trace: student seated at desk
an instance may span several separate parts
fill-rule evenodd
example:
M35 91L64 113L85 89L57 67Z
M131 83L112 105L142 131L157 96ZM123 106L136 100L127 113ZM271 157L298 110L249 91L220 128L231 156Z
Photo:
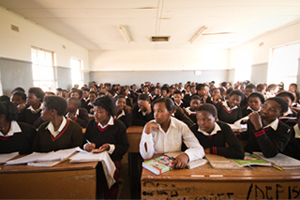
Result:
M147 123L144 128L141 139L140 144L140 152L141 156L145 159L150 159L155 153L159 153L176 152L181 151L182 141L189 148L183 153L176 157L174 162L172 168L182 168L186 167L187 163L204 157L204 150L186 124L175 118L171 116L174 110L174 105L173 101L169 98L161 98L153 102L153 106L154 114L155 119Z
M230 126L223 122L217 120L217 111L214 105L210 104L202 104L197 110L196 114L197 120L197 124L196 124L190 128L198 140L205 150L205 154L214 154L223 156L228 158L243 159L244 157L244 151L242 146L240 142L231 129ZM228 147L225 146L228 144Z
M189 107L183 108L184 113L194 122L192 123L196 123L197 119L196 121L196 112L197 108L201 105L201 99L198 95L194 95L194 97L193 95L190 102L190 106Z
M87 109L89 114L94 114L93 105L93 103L92 105L93 101L97 98L97 92L93 91L90 91L89 94L89 101L87 105Z
M290 128L285 124L278 119L281 116L288 110L288 104L283 98L277 97L267 99L265 103L262 106L260 112L253 112L249 115L249 119L247 123L248 128L246 132L238 133L239 138L244 140L248 140L248 143L245 148L245 151L251 153L255 151L262 152L264 156L268 158L276 156L278 153L282 152L288 143L291 136Z
M18 119L19 122L23 122L33 125L40 116L41 115L42 105L43 99L45 95L41 88L35 87L33 87L28 90L27 103L26 101L27 107L20 111Z
M34 139L36 135L36 131L34 127L26 123L21 122L17 122L18 113L17 108L14 104L8 101L3 101L5 102L0 102L0 154L5 153L18 152L21 154L30 154L32 151L32 147Z
M132 123L132 110L130 106L126 105L126 100L125 96L121 95L118 95L115 100L116 118L117 119L121 120L124 123L127 129Z
M17 109L18 107L18 112L19 112L26 107L26 94L22 92L18 91L17 91L13 93L11 97L11 102L16 105Z
M241 118L242 118L242 113L241 108L239 105L244 95L240 90L233 90L229 95L229 99L224 101L220 101L216 104L215 104L218 114L218 119L221 121L232 124L237 120Z
M297 116L297 112L291 109L293 101L294 103L295 101L295 96L292 92L288 91L280 91L276 96L276 97L280 97L284 99L288 104L288 111L283 114L285 115L281 116L285 118L286 119L280 119L280 120L288 125L288 126L293 127L296 123L296 121L288 118L295 118Z
M79 124L70 120L65 118L64 115L67 110L67 104L66 100L61 97L55 96L46 96L44 99L42 111L41 116L42 120L46 121L39 128L33 146L33 150L39 152L45 152L54 151L62 149L66 149L75 147L82 146L83 140L82 130Z
M100 150L100 152L107 151L115 165L116 169L114 176L116 183L109 189L108 189L101 162L97 167L97 198L105 198L110 199L114 199L117 197L119 185L118 184L121 166L121 162L123 155L128 151L129 145L126 130L124 123L117 119L112 118L115 114L113 99L106 95L98 98L93 102L95 111L94 114L95 119L91 120L88 125L85 133L85 137L90 143L86 143L83 148L87 151L91 151L96 148ZM104 192L104 194L100 193Z
M187 100L182 99L182 92L178 90L175 90L173 97L173 100L176 107L184 108L188 106L189 104L185 101Z
M298 112L297 117L297 124L292 127L291 130L291 136L290 140L288 144L284 150L283 153L287 155L296 159L300 160L300 112Z
M248 97L248 106L243 107L242 109L242 113L243 117L248 116L251 112L255 111L259 112L261 107L261 106L265 101L264 95L258 92L252 92Z
M79 124L82 128L86 128L87 125L90 120L88 114L87 110L84 108L80 108L81 104L81 100L77 98L73 97L70 97L67 101L67 106L68 104L66 117L71 120Z
M134 105L132 109L133 122L132 125L140 126L144 126L147 122L153 119L153 115L151 107L149 95L147 94L140 94L138 97L137 102L138 103Z

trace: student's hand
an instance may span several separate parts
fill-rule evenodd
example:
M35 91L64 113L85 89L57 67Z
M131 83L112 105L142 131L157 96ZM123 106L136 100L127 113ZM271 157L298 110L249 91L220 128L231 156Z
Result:
M68 118L72 120L76 119L75 118L75 113L68 113Z
M208 97L208 95L204 95L203 98L203 104L207 102L206 101Z
M108 151L110 149L110 145L106 144L102 145L99 149L91 151L94 153L99 153L104 151Z
M177 156L173 162L171 169L177 168L175 169L181 169L185 168L189 160L189 158L187 154L185 153L180 154L179 156Z
M150 134L153 130L155 132L159 130L159 126L154 122L148 122L145 126L145 133L148 134Z
M205 154L210 154L210 148L205 148L207 149L204 149Z
M22 109L26 108L26 104L24 103L22 103L17 106L18 110L19 111L24 110Z
M254 126L255 130L259 130L259 129L263 128L263 126L261 118L258 112L256 111L253 112L248 115L249 117L249 119Z
M95 146L97 146L93 143L89 144L86 144L84 148L84 150L89 151L87 152L91 152L94 148L95 150Z

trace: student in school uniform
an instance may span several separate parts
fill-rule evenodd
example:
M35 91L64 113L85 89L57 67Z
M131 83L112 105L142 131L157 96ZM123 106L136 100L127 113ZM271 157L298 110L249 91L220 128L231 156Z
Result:
M118 184L121 166L121 161L124 155L128 151L129 145L126 130L124 123L119 120L114 118L115 114L114 102L112 98L106 95L102 97L97 98L93 103L95 112L95 119L91 120L88 125L86 131L84 135L86 140L90 142L84 145L84 149L87 151L91 151L96 148L101 152L103 151L107 151L115 165L116 169L114 176L116 182L109 190L106 184L106 181L101 162L99 163L96 169L97 171L97 198L116 199L118 192L119 185Z
M150 159L155 153L159 153L176 152L181 151L182 142L184 142L189 148L181 154L175 158L172 168L182 168L186 167L187 163L204 157L204 150L186 124L172 117L171 116L174 110L174 105L173 101L169 98L161 98L153 102L153 107L155 119L147 123L144 128L141 139L139 147L141 156L145 159Z
M14 104L15 104L18 109L18 113L19 112L26 107L26 94L22 92L18 91L17 91L13 93L11 97L11 100L10 101Z
M247 123L248 128L246 132L238 133L239 138L244 140L248 140L248 143L245 148L245 151L251 153L257 151L262 152L264 156L268 158L273 157L284 150L290 139L291 135L290 127L278 119L288 110L288 105L286 101L282 98L278 97L274 97L266 100L262 106L260 112L253 112L249 115L249 119Z
M116 116L115 118L121 121L122 121L125 125L127 129L132 123L132 110L130 106L126 105L126 100L124 96L122 95L118 95L115 100Z
M74 97L70 97L67 101L67 114L65 115L68 119L77 123L83 128L87 128L86 127L90 119L89 118L87 110L84 108L80 108L81 103L80 99L78 99Z
M202 104L207 103L206 101L209 97L210 96L209 91L209 86L205 84L199 84L196 86L197 94L200 97L201 101Z
M184 108L188 106L187 102L182 98L182 92L178 90L175 90L173 97L175 97L171 100L173 100L176 107Z
M292 83L289 85L289 89L288 90L292 92L292 94L293 92L296 98L296 102L299 103L300 95L299 90L298 92L298 87L296 83Z
M39 152L45 152L56 151L61 149L65 149L77 147L77 146L81 147L83 143L83 137L82 130L79 124L68 119L64 116L67 110L67 104L66 100L61 97L57 96L48 96L44 98L44 99L41 117L45 122L39 127L33 146L33 150Z
M268 98L275 97L279 89L278 85L276 84L270 84L266 89L265 97L266 101Z
M140 94L138 97L137 102L132 108L132 125L139 126L143 126L149 121L153 119L153 114L150 102L149 95L147 94Z
M280 120L288 125L288 126L292 127L297 123L295 122L297 121L293 120L287 118L295 118L297 116L297 112L291 109L293 101L294 103L296 98L295 96L292 92L282 90L284 91L279 92L276 96L276 97L280 97L284 99L288 104L288 111L285 113L284 114Z
M298 112L297 115L296 125L294 125L291 129L291 137L288 144L287 145L283 152L285 154L296 159L300 160L300 112Z
M172 99L175 97L173 96L176 89L174 89L176 88L172 86L170 87L169 88L169 97Z
M149 94L150 102L152 102L158 98L160 97L158 95L157 97L157 92L156 87L151 87L149 91Z
M36 135L36 131L34 127L26 123L21 122L17 122L18 113L17 108L14 104L8 101L3 101L5 102L0 102L0 153L2 154L7 153L18 152L21 154L30 154L32 151L32 147L34 139Z
M266 86L263 84L258 84L257 86L257 90L256 91L264 95L265 95L266 90Z
M81 90L73 89L71 93L70 92L70 97L74 97L80 99L81 101L81 106L79 107L83 108L86 108L86 104L87 106L86 102L82 99L82 91Z
M240 106L242 108L246 106L248 106L248 97L251 93L256 91L256 86L253 84L248 84L245 89L244 95L245 93L244 99L241 101Z
M197 119L196 121L196 112L197 108L201 105L201 99L198 95L194 95L194 97L193 95L190 102L190 106L188 107L183 108L184 113L194 122L192 123L196 123Z
M184 98L187 102L189 104L191 100L191 97L197 93L196 88L196 86L194 85L190 85L190 93L185 94Z
M242 146L240 142L233 132L229 125L223 122L217 120L217 111L214 105L210 104L204 104L197 108L197 124L196 124L190 128L200 143L203 147L206 154L214 154L222 156L229 158L242 159L244 158L244 151Z
M215 104L219 102L222 98L219 88L214 88L212 89L212 93L211 97L209 97L206 101L206 103Z
M243 98L244 94L239 90L234 90L230 93L229 98L229 99L224 101L220 101L216 104L215 104L218 114L218 119L221 121L232 124L237 120L241 118L242 118L242 111L240 106L239 105Z
M94 113L93 108L93 103L92 105L93 101L97 98L97 92L93 91L90 91L89 94L89 101L87 105L87 109L89 114L93 114Z
M40 116L41 115L42 105L43 99L45 95L41 88L36 87L32 87L28 90L28 94L26 102L27 107L20 111L18 118L18 121L27 123L31 125L33 125Z
M169 97L169 88L164 86L162 87L161 88L161 98L168 97Z
M126 101L126 105L131 107L132 106L131 99L129 93L129 88L126 86L121 86L119 91L119 95L120 95L124 96ZM115 100L117 98L116 96Z
M254 111L259 112L262 104L264 104L265 100L264 95L258 92L252 92L248 97L248 106L243 107L242 110L242 116L244 117L248 115L252 112Z

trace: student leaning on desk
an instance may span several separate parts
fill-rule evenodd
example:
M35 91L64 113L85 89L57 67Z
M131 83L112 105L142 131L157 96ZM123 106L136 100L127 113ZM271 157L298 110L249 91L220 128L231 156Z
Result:
M190 130L187 125L182 122L171 116L174 110L174 105L173 101L169 98L162 98L154 101L153 104L154 116L154 120L152 120L145 125L142 135L140 143L140 152L141 156L145 159L150 159L155 153L159 153L176 152L181 151L182 140L188 148L185 152L176 157L173 163L172 168L185 168L188 162L196 160L204 157L204 151L202 147L199 143L197 139L194 135Z

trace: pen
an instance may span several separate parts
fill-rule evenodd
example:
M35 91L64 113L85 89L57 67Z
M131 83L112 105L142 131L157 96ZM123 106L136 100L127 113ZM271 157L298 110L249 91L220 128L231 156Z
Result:
M92 143L90 142L88 142L90 141L86 139L87 143L90 144Z
M248 166L252 171L253 169L253 167L249 165Z
M272 168L273 167L281 171L284 170L282 168L274 164L272 164Z

